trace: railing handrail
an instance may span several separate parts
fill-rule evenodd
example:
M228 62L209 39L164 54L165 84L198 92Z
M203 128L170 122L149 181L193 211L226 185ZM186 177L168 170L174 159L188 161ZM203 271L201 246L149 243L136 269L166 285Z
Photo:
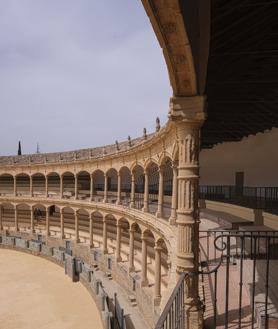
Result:
M158 320L156 324L155 329L159 329L163 328L164 322L165 322L170 311L176 296L178 292L186 277L190 275L189 274L184 272L182 273L181 273L176 285L169 298Z

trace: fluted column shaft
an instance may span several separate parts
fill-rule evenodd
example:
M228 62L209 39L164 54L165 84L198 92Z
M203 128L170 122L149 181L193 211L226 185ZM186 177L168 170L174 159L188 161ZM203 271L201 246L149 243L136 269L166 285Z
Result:
M117 223L116 227L117 231L116 238L116 260L117 262L121 262L122 261L121 254L121 234L122 230L121 223Z
M162 167L159 170L159 187L158 202L158 206L156 214L156 217L161 218L163 215L163 204L164 198L163 194L164 190L164 171Z
M117 190L117 199L116 204L119 205L121 204L121 176L119 172L118 177L117 185L118 183Z
M135 177L133 173L131 176L131 192L130 207L133 208L135 207Z
M145 182L144 183L144 204L143 211L145 212L149 212L149 178L148 173L146 170L144 173Z
M134 228L130 228L129 233L130 233L129 244L129 272L133 272L135 271L134 260L134 238L135 230Z
M107 202L108 190L108 176L106 173L104 176L104 197L103 202L105 203Z
M141 236L142 244L142 262L141 267L142 265L142 270L141 285L144 286L148 286L147 270L147 238L143 235Z
M103 220L103 254L107 254L108 253L107 242L107 223L105 217Z
M178 190L177 192L178 187L177 170L177 166L175 165L172 166L173 170L173 176L172 193L172 198L171 209L171 213L169 221L171 225L174 225L176 223L177 213L177 198Z

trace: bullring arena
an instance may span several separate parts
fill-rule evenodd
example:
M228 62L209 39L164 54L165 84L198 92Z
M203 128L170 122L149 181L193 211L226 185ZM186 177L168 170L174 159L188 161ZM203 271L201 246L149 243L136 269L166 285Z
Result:
M243 328L278 328L278 301L276 296L277 240L278 189L275 171L265 186L257 186L257 179L266 179L268 170L260 170L258 159L253 158L257 144L277 138L278 119L276 106L277 86L273 73L276 67L278 2L264 3L257 1L211 1L141 0L163 52L173 93L170 99L167 123L162 128L158 118L154 132L148 134L144 128L141 136L114 144L68 152L48 153L0 157L0 215L1 247L0 254L1 286L0 319L4 329L51 328L160 329ZM221 178L225 176L225 148L229 154L231 142L242 159L250 151L251 166L235 166L236 183L222 183ZM243 171L255 172L252 186L244 186ZM260 158L269 156L275 167L276 156L264 148ZM201 170L201 180L211 182L212 178L219 183L199 185ZM30 296L26 303L19 291ZM229 164L237 161L236 156L230 156ZM6 305L15 305L15 312ZM256 13L264 11L261 18ZM211 171L214 175L202 174Z

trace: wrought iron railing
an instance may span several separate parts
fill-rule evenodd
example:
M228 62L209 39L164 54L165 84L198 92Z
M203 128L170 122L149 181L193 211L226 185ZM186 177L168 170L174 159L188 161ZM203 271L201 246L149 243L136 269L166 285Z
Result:
M168 301L163 310L159 319L154 329L182 329L186 328L185 325L185 306L184 302L185 294L185 285L186 279L190 276L183 272L180 276L178 281Z
M199 195L201 199L205 199L209 200L229 203L250 208L257 209L261 209L267 212L278 214L278 187L247 187L239 188L235 186L216 185L212 186L199 186Z

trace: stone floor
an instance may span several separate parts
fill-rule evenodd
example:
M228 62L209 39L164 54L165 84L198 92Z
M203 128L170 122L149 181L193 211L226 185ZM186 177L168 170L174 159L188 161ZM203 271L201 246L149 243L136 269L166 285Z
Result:
M102 324L99 312L92 298L84 286L80 283L72 283L69 278L64 275L64 269L44 259L16 251L0 249L0 328L7 329L74 329L78 328L87 329L91 328L98 329L102 328Z

